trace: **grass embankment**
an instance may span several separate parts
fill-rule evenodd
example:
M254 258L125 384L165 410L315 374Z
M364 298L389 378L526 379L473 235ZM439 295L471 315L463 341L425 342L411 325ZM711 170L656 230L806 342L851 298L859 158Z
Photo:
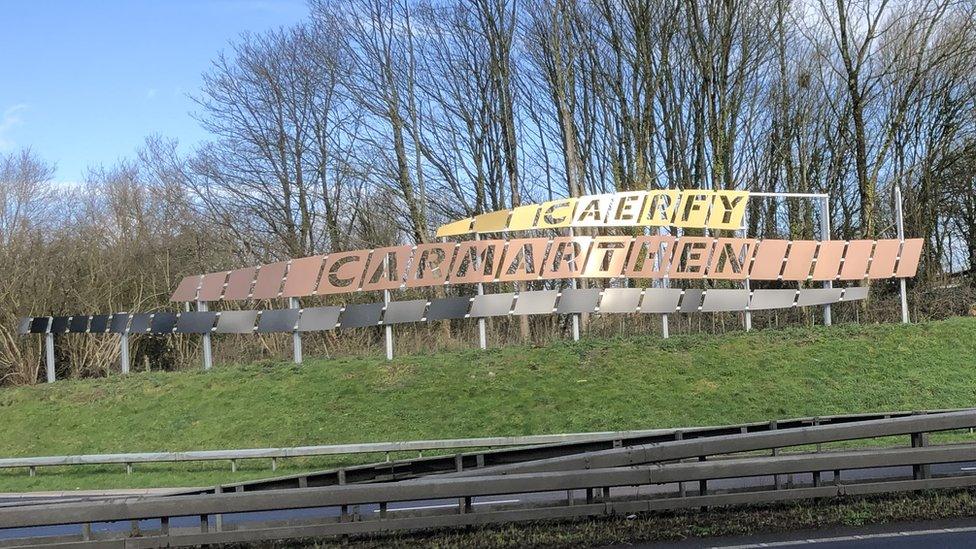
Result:
M664 340L638 337L562 343L543 347L517 347L398 357L389 364L379 357L308 360L306 364L264 363L241 366L220 365L211 372L139 373L128 376L0 390L0 457L287 446L316 444L651 428L729 423L837 413L973 406L976 402L976 318L910 325L877 325L767 331L716 336L685 336ZM125 475L121 466L41 469L33 479L22 470L0 471L0 491L202 485L271 475L267 461L245 463L233 474L227 463L137 465L133 475ZM334 459L285 461L278 473L335 465Z

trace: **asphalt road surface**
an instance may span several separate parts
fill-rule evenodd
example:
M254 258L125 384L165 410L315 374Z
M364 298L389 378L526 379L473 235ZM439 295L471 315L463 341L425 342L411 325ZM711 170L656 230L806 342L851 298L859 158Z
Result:
M635 546L644 549L748 549L805 547L813 549L932 549L976 547L976 517L941 521L881 524L855 528L834 528L737 537L698 539L674 543L650 544Z

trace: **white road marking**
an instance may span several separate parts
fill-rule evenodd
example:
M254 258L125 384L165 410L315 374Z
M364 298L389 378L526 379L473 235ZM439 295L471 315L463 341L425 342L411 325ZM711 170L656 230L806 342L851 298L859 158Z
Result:
M972 527L951 528L884 533L823 538L813 538L802 540L796 540L725 546L711 546L711 549L748 549L774 547L779 547L851 541L930 535L936 534L976 532L976 526Z
M960 470L963 471L976 471L976 467L961 467Z
M421 506L388 508L387 512L414 510L421 510L458 507L457 503L452 504L445 504ZM520 501L519 499L512 499L510 500L496 500L477 502L472 503L473 506L480 505L505 504L510 503L516 503ZM377 508L373 513L378 513L380 512Z

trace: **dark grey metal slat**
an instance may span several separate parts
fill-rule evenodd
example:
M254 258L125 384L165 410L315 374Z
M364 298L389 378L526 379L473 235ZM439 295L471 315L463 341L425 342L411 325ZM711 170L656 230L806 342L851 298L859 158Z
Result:
M177 321L177 316L175 313L167 312L159 312L153 314L149 332L152 334L156 334L163 335L172 333Z
M68 331L71 333L86 333L88 329L90 317L86 315L77 315L70 318Z
M93 315L90 320L89 331L91 333L107 333L110 315Z
M109 331L110 333L119 334L127 333L129 321L132 315L125 313L116 313L111 316Z
M431 301L426 317L428 321L456 319L464 318L467 314L471 303L471 299L467 297L456 297L452 298L447 298L435 299Z
M258 320L257 333L289 333L294 331L299 319L299 309L278 309L276 310L263 310Z
M382 303L372 303L370 304L363 304L347 305L345 309L341 314L339 327L344 329L368 327L378 325L384 304Z
M216 313L208 311L192 311L190 312L184 312L180 314L176 324L175 333L192 334L206 334L212 331L216 318Z
M52 317L49 332L49 333L58 334L63 334L68 332L69 328L70 321L70 317L62 316Z

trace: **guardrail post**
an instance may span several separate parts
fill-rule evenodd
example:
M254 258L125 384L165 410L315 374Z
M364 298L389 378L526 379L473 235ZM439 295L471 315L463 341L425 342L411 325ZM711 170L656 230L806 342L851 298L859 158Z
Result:
M222 514L215 514L215 531L220 532L222 531ZM223 488L220 484L214 487L214 494L219 494L223 493Z
M702 496L707 495L707 479L703 479L699 481L699 495ZM699 462L706 462L706 456L699 456ZM705 509L705 507L702 508Z
M921 448L927 446L929 437L928 433L913 433L911 436L911 446L914 448ZM913 479L917 480L922 479L926 479L930 477L930 465L913 465Z
M272 471L276 471L277 469L277 459L276 457L272 457L271 460Z
M83 541L90 541L92 537L92 530L91 523L82 523L82 537Z
M160 531L163 536L169 536L169 517L160 517Z
M29 476L31 477L35 477L36 475L36 468L35 466L31 466L27 469L29 469Z
M132 464L127 462L125 465L126 474L128 475L132 474L133 467Z
M293 349L294 364L302 364L303 360L302 337L301 333L296 330L292 331ZM301 308L299 300L296 296L289 298L289 307L292 309L299 309Z
M46 366L46 379L48 383L53 383L55 380L55 361L54 334L48 332L45 336Z
M203 369L208 370L212 368L212 356L211 335L209 332L202 335L203 356ZM208 311L208 306L207 302L197 300L197 310L203 312Z
M200 520L200 533L208 533L209 527L208 515L203 514L199 516Z
M678 493L679 497L686 497L686 487L684 482L678 482ZM674 437L675 441L679 441L683 440L683 431L679 430L675 432Z
M779 490L782 486L780 475L773 475L774 485L774 489ZM774 431L778 429L778 422L775 420L771 420L769 426L769 430ZM774 447L771 450L771 456L775 457L778 453L778 449Z

